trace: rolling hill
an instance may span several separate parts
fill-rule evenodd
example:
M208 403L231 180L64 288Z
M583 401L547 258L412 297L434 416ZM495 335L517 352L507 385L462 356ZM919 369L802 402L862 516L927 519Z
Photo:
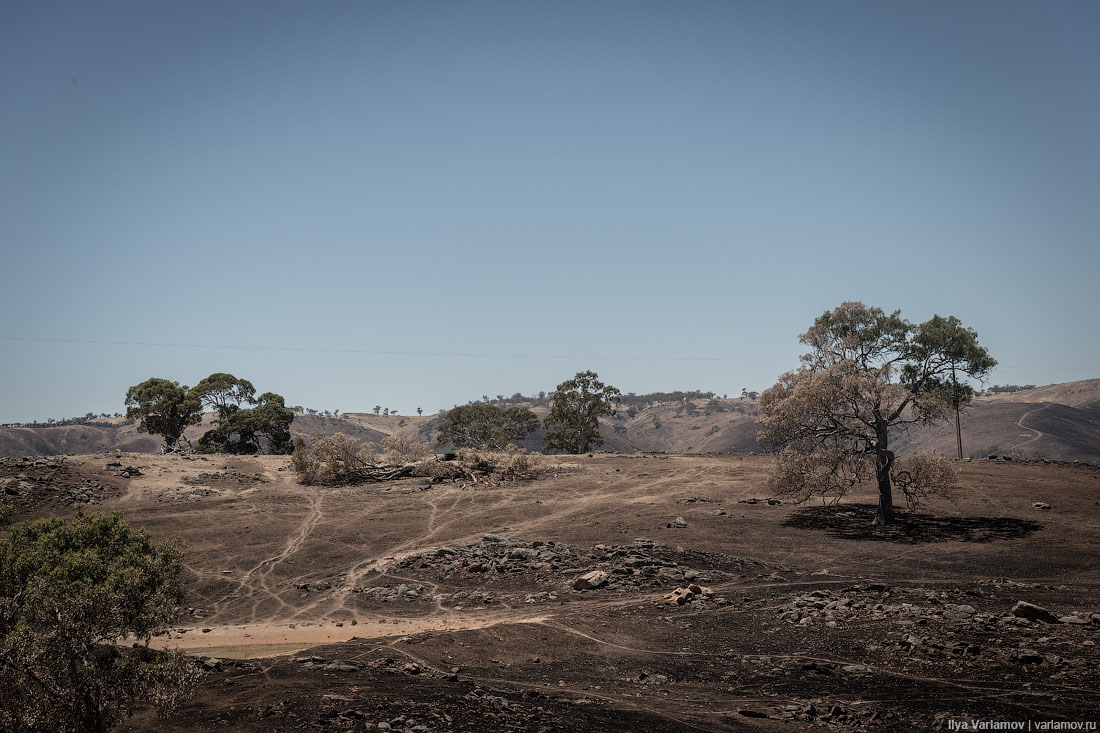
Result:
M1100 378L980 397L963 413L964 454L969 456L993 453L1100 464ZM658 403L618 411L616 416L601 420L605 451L691 453L758 452L755 402L748 399L717 399ZM121 419L106 419L82 425L0 428L0 456L45 455L92 452L117 449L136 452L160 452L161 440L137 431L136 426ZM387 436L405 427L417 430L425 443L434 443L440 415L409 416L348 413L335 417L298 414L292 426L292 433L308 437L345 433L365 442L379 443ZM893 443L902 455L928 449L948 456L956 454L954 424L916 428L895 438ZM194 442L207 428L211 418L208 414L203 425L189 428L186 436ZM523 446L534 451L541 447L541 430L524 441ZM544 406L532 408L541 419L548 412Z

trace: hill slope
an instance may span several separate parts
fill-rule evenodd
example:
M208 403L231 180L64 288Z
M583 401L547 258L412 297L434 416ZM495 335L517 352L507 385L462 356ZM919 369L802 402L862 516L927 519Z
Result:
M963 414L964 455L1004 453L1025 457L1045 457L1058 460L1100 463L1100 378L978 398ZM760 452L756 439L756 402L746 399L715 399L651 404L640 408L621 409L616 416L600 420L605 451L691 453ZM92 452L115 449L138 452L159 452L162 442L157 438L137 431L136 426L119 419L98 421L94 424L56 427L0 428L0 456L43 455ZM423 443L435 444L440 415L408 416L349 413L336 417L297 415L291 433L306 436L327 436L341 431L365 442L379 443L387 436L403 428L419 431ZM951 457L956 452L953 422L914 430L894 438L894 445L901 455L928 449ZM202 425L188 428L187 437L194 442L209 427L209 414ZM542 448L541 429L522 443L531 451ZM532 410L542 419L548 411L544 406Z

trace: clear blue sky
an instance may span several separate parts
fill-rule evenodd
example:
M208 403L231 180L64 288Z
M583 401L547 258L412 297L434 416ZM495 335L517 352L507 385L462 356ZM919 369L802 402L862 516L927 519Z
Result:
M994 383L1043 383L1100 377L1100 4L1093 2L287 2L9 2L0 3L0 337L509 355L535 358L270 351L0 340L0 422L120 410L126 387L154 375L192 384L213 371L230 371L297 404L344 411L448 407L485 394L539 391L590 368L624 391L764 388L798 362L798 337L823 310L858 299L921 321L935 313L958 315L1001 362Z

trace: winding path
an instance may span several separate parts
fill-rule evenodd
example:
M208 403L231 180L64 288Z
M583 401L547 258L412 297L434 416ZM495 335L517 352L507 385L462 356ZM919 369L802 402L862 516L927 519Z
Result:
M1008 448L1009 451L1014 451L1037 440L1046 434L1038 430L1024 425L1023 423L1024 419L1035 413L1039 412L1052 406L1055 403L1046 403L1040 407L1032 409L1025 413L1016 421L1016 425L1020 428L1035 433L1029 438Z

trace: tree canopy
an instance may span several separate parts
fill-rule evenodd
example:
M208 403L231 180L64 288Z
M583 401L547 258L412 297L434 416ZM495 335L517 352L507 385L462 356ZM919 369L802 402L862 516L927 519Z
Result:
M558 385L552 399L550 412L544 421L546 431L544 442L546 450L560 450L571 453L586 453L593 447L602 445L604 441L600 434L598 420L601 415L614 415L616 406L621 402L620 392L617 388L603 384L594 371L579 372L573 379Z
M917 326L903 319L898 310L891 313L856 302L847 302L819 317L800 340L811 347L798 370L781 375L778 383L759 396L760 442L780 449L772 482L775 490L805 499L815 495L839 498L866 479L878 482L879 508L875 523L886 523L893 519L892 488L897 486L910 504L950 482L950 471L928 455L908 467L897 465L889 444L891 428L946 419L953 405L969 400L974 391L961 380L985 378L996 362L978 342L976 332L961 325L957 318L936 316Z
M191 394L187 387L166 379L152 378L129 388L126 395L127 418L141 420L137 430L163 436L168 449L174 448L188 426L200 424L202 415L202 403L196 395Z
M498 451L504 450L510 442L524 439L539 427L538 417L528 409L517 407L501 408L493 404L476 403L456 407L448 411L439 431L438 446L450 446L456 448L482 448Z
M280 454L289 453L292 447L289 427L294 418L294 413L285 407L284 397L268 391L254 401L256 406L252 408L231 408L227 417L220 419L216 427L205 434L199 441L199 449L240 454L250 454L260 452L265 441L269 453Z
M0 730L104 731L124 717L136 703L151 702L165 711L188 696L197 672L181 652L154 651L147 646L152 634L175 621L182 593L177 579L181 566L181 550L169 543L153 546L144 530L130 530L118 514L42 519L17 525L0 544L0 688Z
M233 412L240 409L243 404L256 404L255 389L249 380L237 378L231 374L225 373L214 373L202 380L191 389L191 394L213 411L217 412L221 420L227 420Z

